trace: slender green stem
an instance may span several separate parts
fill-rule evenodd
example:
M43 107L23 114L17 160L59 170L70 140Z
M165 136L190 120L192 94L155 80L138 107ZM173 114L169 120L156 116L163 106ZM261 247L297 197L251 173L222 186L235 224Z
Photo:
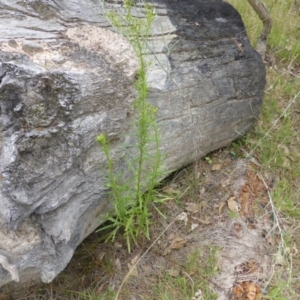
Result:
M137 155L128 162L128 169L133 170L133 183L120 181L114 169L113 159L110 155L110 149L108 141L104 135L100 134L97 139L103 150L108 163L108 183L114 203L115 211L113 216L107 216L107 220L111 220L112 224L105 227L105 229L111 228L112 231L108 238L114 238L118 229L123 228L129 252L131 248L131 240L135 242L138 235L142 233L149 238L149 228L150 222L148 208L151 201L155 200L155 193L154 189L158 182L161 176L161 165L162 161L159 146L159 137L155 119L157 109L147 102L148 88L146 75L149 64L145 59L143 52L146 48L151 26L155 16L154 6L144 3L144 8L146 12L145 19L134 17L131 12L133 0L124 0L125 15L120 15L114 11L109 11L106 15L111 24L123 35L128 39L132 46L138 59L140 66L137 75L137 79L135 83L135 87L138 92L138 96L135 102L135 108L137 117L134 121L135 135ZM155 154L150 155L151 145L155 145ZM145 187L149 188L145 193Z

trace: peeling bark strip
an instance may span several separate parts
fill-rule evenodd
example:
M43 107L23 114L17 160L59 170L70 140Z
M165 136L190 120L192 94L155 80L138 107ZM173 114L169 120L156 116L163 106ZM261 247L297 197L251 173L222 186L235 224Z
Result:
M132 173L126 166L127 157L136 155L136 143L133 132L134 104L136 93L134 87L135 75L140 67L128 41L114 30L105 18L104 4L99 0L36 0L32 1L4 0L0 12L0 105L1 109L0 166L0 249L4 250L15 263L21 282L33 280L52 281L66 266L80 242L97 228L112 205L107 199L107 188L104 181L106 160L96 141L98 135L103 132L110 140L112 154L117 170L129 181ZM146 76L149 87L148 101L158 109L157 124L161 138L160 150L166 158L164 169L166 174L190 163L212 151L228 144L247 132L259 115L265 82L265 70L261 58L249 43L241 18L231 5L220 0L179 0L155 0L154 4L157 14L152 26L145 58L151 65ZM0 267L0 286L12 280L5 270ZM106 4L107 9L114 9L122 13L122 2ZM138 3L132 11L137 17L144 17L142 5Z
M17 269L15 265L9 263L6 257L0 254L0 265L2 265L2 267L10 273L12 281L19 282L19 277Z
M259 39L258 37L257 49L258 53L264 58L266 51L266 47L268 36L271 30L272 26L272 20L268 11L260 0L248 0L249 3L255 11L259 17L263 24L263 28L261 32Z

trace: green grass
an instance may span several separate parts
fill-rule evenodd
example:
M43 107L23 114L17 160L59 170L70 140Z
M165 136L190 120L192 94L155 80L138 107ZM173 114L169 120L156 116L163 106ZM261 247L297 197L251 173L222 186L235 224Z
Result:
M288 65L296 61L300 62L300 55L299 51L300 47L300 19L299 0L264 0L265 5L270 12L273 22L273 26L269 37L268 44L269 54L274 54L279 62L282 62ZM262 28L262 24L257 15L246 0L226 0L230 3L240 12L246 27L248 35L254 46L256 46L256 41L260 34Z
M117 233L122 229L126 240L129 253L132 247L132 242L137 243L137 239L142 235L146 236L149 239L150 214L149 209L150 203L158 202L160 200L156 196L155 188L158 184L163 175L161 171L163 161L159 147L159 136L155 118L157 109L150 104L147 100L148 88L146 74L149 64L145 59L143 52L146 48L152 22L156 16L154 6L144 2L145 18L135 17L132 13L132 9L135 3L131 0L125 0L124 5L125 11L123 15L119 14L114 10L107 10L106 15L112 26L128 39L134 51L139 62L139 68L135 85L136 90L138 94L134 104L136 117L133 122L135 143L136 157L131 153L127 153L127 169L131 171L132 180L123 180L123 174L118 174L114 164L114 159L111 155L110 143L107 137L102 133L97 138L107 160L108 169L107 176L107 186L110 190L109 194L114 207L114 211L106 216L105 220L108 221L108 225L104 226L99 230L110 230L106 240L114 240ZM151 145L155 145L154 154ZM147 191L144 190L147 185Z
M158 283L154 287L155 292L151 299L169 300L178 299L192 299L199 290L201 291L204 298L212 300L217 299L217 295L213 291L210 286L210 281L218 270L217 267L217 255L218 248L210 246L202 247L190 253L185 264L184 269L181 270L178 276L170 276L167 271L159 277Z
M283 266L281 272L276 273L270 284L270 291L266 298L271 300L298 299L299 295L295 291L300 288L300 281L296 279L300 271L300 263L287 250L294 246L300 250L300 238L295 238L295 234L299 236L300 212L299 187L300 169L300 141L299 137L300 129L299 123L300 119L299 111L300 105L299 85L300 39L300 2L289 0L284 1L270 0L265 0L266 7L270 10L273 21L273 27L268 41L267 54L267 85L260 118L254 131L244 139L244 147L257 158L262 165L262 170L274 174L276 178L276 183L271 195L275 206L279 214L280 222L287 222L291 225L283 235L289 236L280 247L288 266ZM246 1L234 0L228 0L240 13L246 26L249 38L254 46L261 29L261 23Z

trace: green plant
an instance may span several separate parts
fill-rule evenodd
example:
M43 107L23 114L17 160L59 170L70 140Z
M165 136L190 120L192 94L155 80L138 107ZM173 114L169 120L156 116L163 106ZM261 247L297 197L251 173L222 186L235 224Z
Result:
M213 163L212 159L208 156L206 156L205 159L211 166Z
M290 242L282 238L277 252L274 257L276 269L269 283L268 293L265 297L269 300L300 299L296 291L299 290L299 279L300 261L288 251L294 247L300 250L299 229L300 212L299 191L300 163L298 150L300 146L299 133L299 114L300 102L298 70L299 70L300 52L299 32L300 24L298 1L290 0L283 1L271 0L264 0L273 18L273 27L268 40L268 49L266 58L267 64L267 86L261 113L258 123L244 147L250 155L255 157L261 165L262 173L272 174L276 179L274 188L270 194L273 198L272 203L273 216L277 216L279 221L276 228L282 237L287 234L294 238ZM246 26L247 34L254 45L261 29L261 23L246 1L228 0L240 13ZM279 230L278 224L286 222L290 225ZM280 265L276 264L279 257L281 261Z
M136 118L134 121L135 146L137 150L136 159L132 156L127 162L128 169L131 170L133 179L128 181L122 179L117 173L114 167L113 159L110 154L110 145L108 139L104 134L100 134L97 139L105 154L108 165L108 174L107 179L110 190L114 208L113 214L107 215L106 220L111 223L100 230L110 229L108 239L114 239L119 229L123 229L126 240L129 253L131 249L131 241L136 242L139 235L143 234L149 239L149 227L150 223L149 204L159 200L154 189L162 175L161 168L162 162L162 158L159 147L159 135L155 120L157 109L147 102L147 98L148 88L146 76L147 69L149 65L145 59L143 53L147 45L147 38L149 37L151 25L156 15L153 5L144 2L145 18L135 17L132 11L133 0L124 0L125 15L121 15L112 10L107 12L106 16L113 26L128 39L132 46L139 61L139 68L135 85L138 95L134 105L136 114ZM154 145L155 150L151 149L151 145ZM145 185L148 187L145 192Z
M270 12L273 22L272 28L268 40L268 47L275 56L282 62L289 64L292 62L300 61L299 48L300 48L299 29L299 11L296 6L296 1L292 0L279 1L277 0L265 0L263 1ZM232 0L226 0L230 3L239 11L243 19L250 40L255 48L256 46L257 38L261 32L262 24L257 15L251 7L248 1Z
M115 292L110 291L110 289L108 289L104 292L99 293L101 294L96 293L93 289L89 288L81 292L75 293L74 294L72 299L83 300L114 300L115 296Z
M286 286L284 286L280 283L277 283L275 287L271 288L267 296L266 295L266 300L291 300L283 295L286 289Z
M210 285L210 281L216 273L218 269L217 264L218 266L217 251L220 250L216 247L207 245L208 246L201 246L196 250L188 254L186 262L181 268L177 275L170 275L170 270L160 275L158 281L156 284L155 299L163 299L167 300L176 299L200 299L196 296L200 291L203 298L213 300L217 298L217 296L212 289Z

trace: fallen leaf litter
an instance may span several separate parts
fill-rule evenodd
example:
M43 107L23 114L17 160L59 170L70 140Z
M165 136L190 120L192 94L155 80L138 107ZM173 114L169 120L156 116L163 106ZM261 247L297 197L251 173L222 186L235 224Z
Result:
M271 263L272 245L267 237L266 233L271 232L273 225L269 212L265 209L269 201L266 188L257 173L257 166L246 160L241 159L231 162L214 164L209 170L205 170L205 176L200 177L199 195L190 200L188 194L181 198L181 202L186 204L181 212L176 204L170 205L170 212L177 213L176 221L153 248L136 266L128 262L128 269L136 268L131 277L135 277L134 282L128 278L127 284L137 289L143 285L140 278L144 276L146 281L149 275L156 276L165 272L172 277L177 277L184 272L182 268L186 262L188 256L205 245L214 245L221 249L217 252L219 263L219 270L209 284L218 294L218 300L263 300L263 295L261 291L264 283L271 275ZM172 183L172 188L165 190L170 194L178 196L179 187ZM193 299L202 299L201 289ZM198 271L193 269L188 276L192 276ZM153 266L145 272L145 266ZM235 213L230 218L229 212Z
M125 278L123 288L127 295L131 293L137 299L154 299L151 293L151 287L159 278L163 279L167 275L171 277L186 276L188 280L193 280L193 276L198 276L197 263L188 271L186 266L189 256L205 246L213 245L218 247L217 256L217 271L212 279L208 283L218 295L218 300L264 300L264 283L269 279L272 273L271 257L275 253L274 249L280 241L274 230L274 222L270 208L267 187L272 187L272 176L266 176L267 188L258 173L259 167L248 160L242 159L233 159L224 155L222 159L218 153L219 161L211 166L204 159L199 162L197 178L198 182L198 192L191 194L189 187L192 178L177 175L177 179L170 184L168 188L163 188L169 200L164 209L166 213L166 219L158 216L151 228L152 241L140 240L138 246L134 246L131 254L127 254L126 245L122 244L122 238L116 240L115 244L98 244L96 260L99 267L93 271L93 281L102 282L97 287L97 294L103 293L107 288L116 292ZM191 299L204 300L201 289L197 289ZM107 264L112 266L114 270L104 268ZM119 300L125 299L121 290ZM157 236L157 241L153 242Z

